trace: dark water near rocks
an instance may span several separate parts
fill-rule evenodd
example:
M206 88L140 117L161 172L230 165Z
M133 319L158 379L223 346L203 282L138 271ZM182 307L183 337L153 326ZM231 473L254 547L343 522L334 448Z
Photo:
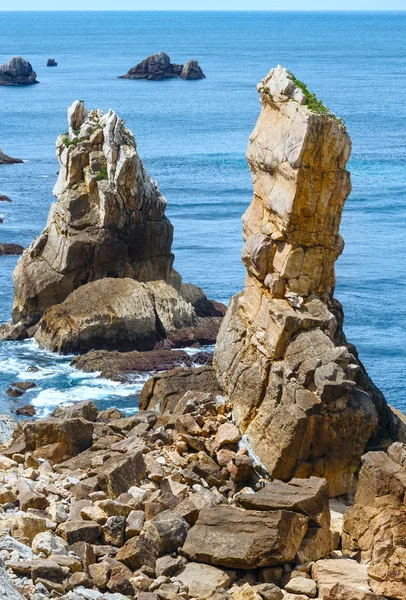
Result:
M135 133L140 154L169 202L167 214L175 226L176 266L186 280L200 284L212 298L226 302L243 286L244 271L240 262L241 238L240 218L251 199L251 182L244 155L248 137L260 111L255 85L277 63L287 66L345 120L353 141L352 170L353 192L346 206L341 229L347 246L337 265L338 284L336 294L345 307L347 338L357 345L361 358L391 404L406 410L405 376L406 342L406 13L0 13L1 64L14 55L22 55L32 63L42 84L23 88L0 87L0 148L27 161L24 165L0 167L0 193L12 196L13 204L0 203L0 241L28 245L45 224L58 167L54 152L55 137L66 128L66 108L74 99L84 99L88 107L114 108ZM101 407L115 405L134 410L139 384L122 386L71 370L68 360L41 351L31 342L0 344L0 412L32 401L43 415L64 399L95 399ZM191 83L178 80L155 82L121 80L116 78L145 57L163 49L175 63L197 57L208 79ZM13 292L11 275L17 258L0 256L0 322L9 319ZM4 393L11 380L35 380L39 386L14 403ZM25 371L34 363L42 368L36 375ZM57 59L57 68L45 67L48 57Z

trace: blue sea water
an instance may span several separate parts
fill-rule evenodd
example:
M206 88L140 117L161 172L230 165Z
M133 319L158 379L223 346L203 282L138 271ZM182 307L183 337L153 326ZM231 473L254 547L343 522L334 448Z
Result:
M406 346L406 13L114 12L0 12L0 65L13 55L22 55L32 63L41 85L17 88L0 87L0 146L8 154L25 159L24 165L0 167L0 193L12 197L12 204L0 203L0 241L27 245L44 228L58 168L55 156L55 138L66 129L66 108L76 99L83 99L88 107L114 108L134 132L140 154L168 201L167 213L175 227L175 265L185 280L201 285L210 297L225 302L243 286L244 272L241 263L241 216L251 200L252 189L245 154L248 138L260 111L255 84L273 67L280 63L289 68L345 120L354 144L350 167L354 189L345 207L341 232L347 242L343 256L338 260L336 297L344 304L346 337L354 343L375 382L393 405L406 411L405 374ZM7 411L31 401L42 416L63 400L95 399L100 407L116 405L134 411L141 382L122 386L69 368L69 358L52 355L38 349L33 341L0 344L0 411ZM155 82L123 80L116 78L145 57L162 49L176 62L197 58L208 79L192 82L177 80ZM0 256L0 323L9 319L13 295L12 274L17 258ZM5 396L6 385L15 380L35 380L38 386L16 402ZM46 68L48 57L57 59L58 68ZM33 364L42 368L37 375L26 371Z

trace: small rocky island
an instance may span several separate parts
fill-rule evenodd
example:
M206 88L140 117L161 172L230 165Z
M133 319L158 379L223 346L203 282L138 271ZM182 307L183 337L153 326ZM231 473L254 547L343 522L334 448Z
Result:
M53 58L49 58L47 62L47 67L55 67L57 66L57 62Z
M7 155L0 149L0 165L20 164L24 162L24 161L18 158L13 158ZM1 195L0 198L3 201L9 201L11 200L6 198L8 197L6 196Z
M129 70L128 73L119 77L125 79L135 79L160 80L177 77L188 80L204 79L205 76L197 61L193 59L187 61L184 65L180 64L172 64L168 55L162 51L145 59L137 65Z
M339 233L340 216L351 187L347 163L352 145L344 124L287 70L277 66L258 86L262 111L250 140L247 157L254 181L254 198L243 218L244 239L243 260L247 273L244 290L233 299L222 322L216 348L214 366L178 367L148 379L141 392L138 413L128 416L116 408L99 411L91 401L59 406L47 419L14 423L8 416L0 420L0 557L0 598L11 600L261 600L406 600L406 417L392 410L367 374L343 332L343 309L334 297L334 264L344 245ZM62 174L57 185L58 201L51 212L47 228L24 255L17 270L15 311L23 327L35 327L38 318L54 336L53 321L63 317L63 332L69 338L82 309L84 331L108 312L111 324L117 321L117 291L129 281L148 287L150 279L136 280L132 271L83 282L80 277L101 273L104 256L116 257L118 231L134 233L127 220L148 232L151 221L162 224L164 204L156 185L145 172L130 133L115 113L88 112L77 102L69 110L70 131L57 141ZM146 305L144 288L129 288L127 304L139 295L142 301L128 312L123 328L136 316L175 314L182 324L194 311L209 311L210 301L194 286L184 289L172 269L168 246L155 265L147 237L131 237L142 241L148 255L132 257L126 268L140 268L141 261L169 277L158 282L154 304ZM70 302L57 307L51 305L58 293ZM90 252L95 271L86 271L85 254ZM115 370L108 353L106 367Z
M21 57L13 57L6 63L0 67L0 85L16 86L21 85L27 85L39 83L37 80L37 76L29 62Z

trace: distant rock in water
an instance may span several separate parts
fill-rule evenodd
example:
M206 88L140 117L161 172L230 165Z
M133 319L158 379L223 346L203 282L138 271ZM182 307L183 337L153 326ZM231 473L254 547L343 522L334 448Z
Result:
M58 201L51 207L46 228L22 255L14 272L15 293L12 318L14 324L0 327L0 339L35 337L41 345L56 351L81 353L93 349L124 350L152 350L156 344L167 341L170 347L180 343L178 333L184 332L181 337L205 340L208 334L212 343L219 326L217 320L223 313L224 307L207 299L203 291L192 284L183 284L180 276L173 268L174 256L172 252L173 226L165 215L166 201L160 192L157 184L148 174L137 152L134 136L111 109L105 116L101 110L87 111L83 103L76 100L68 110L69 131L57 139L57 154L60 165L59 177L53 191Z
M3 153L3 152L0 148L0 165L16 164L20 164L23 163L23 160L17 158L13 158ZM10 199L7 200L7 196L1 196L0 199L4 201L10 201Z
M183 67L180 77L182 79L192 80L197 79L201 79L206 78L197 60L192 59L187 61Z
M184 79L203 79L205 76L197 61L193 59L188 61L185 65L176 64L172 64L168 55L162 51L145 59L137 65L128 71L128 73L119 78L135 79L159 80L176 77Z
M0 242L0 256L3 255L20 255L24 252L24 247L20 245L12 243L4 243L4 244Z
M12 86L23 85L27 85L39 83L36 78L37 76L29 62L21 57L14 57L2 66L0 66L0 85L7 85Z
M0 195L0 202L10 202L12 201L11 198L10 198L6 195Z
M53 58L49 58L47 62L47 67L55 67L57 66L57 62Z

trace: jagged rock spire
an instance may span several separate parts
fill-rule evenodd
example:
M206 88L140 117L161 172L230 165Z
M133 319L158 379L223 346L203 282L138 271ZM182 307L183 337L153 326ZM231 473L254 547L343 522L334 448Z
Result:
M180 286L180 277L172 268L174 258L171 249L174 228L165 216L166 202L155 181L149 176L138 155L134 138L121 119L111 110L105 115L99 110L87 111L83 103L76 100L68 110L69 132L58 137L56 148L60 169L54 193L58 201L51 207L46 228L24 253L14 272L15 294L13 310L13 323L21 322L27 328L36 324L46 309L65 300L69 294L83 284L108 277L127 277L141 281L162 280Z

